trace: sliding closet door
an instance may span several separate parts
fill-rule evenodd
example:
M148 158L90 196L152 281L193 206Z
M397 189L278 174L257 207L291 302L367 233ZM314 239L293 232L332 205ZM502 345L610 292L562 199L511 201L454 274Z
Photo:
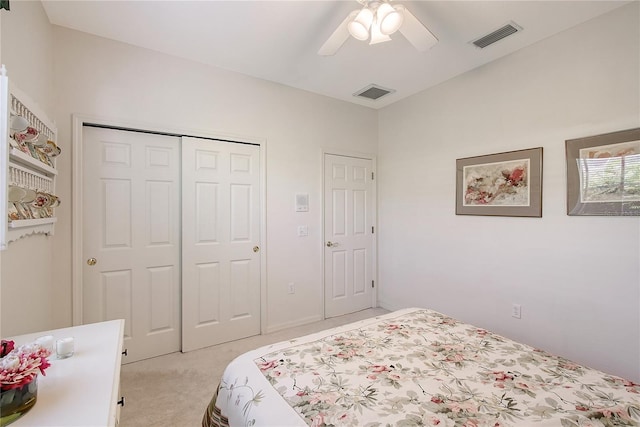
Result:
M253 145L222 142L188 137L182 137L182 249L183 253L182 286L182 340L183 352L259 334L260 324L260 151L258 146Z
M125 318L125 346L128 351L127 363L180 350L180 161L179 138L166 136L102 128L83 127L83 198L83 323Z

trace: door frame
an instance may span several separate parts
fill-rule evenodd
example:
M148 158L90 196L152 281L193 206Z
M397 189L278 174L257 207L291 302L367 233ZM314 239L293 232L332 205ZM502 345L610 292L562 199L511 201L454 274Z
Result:
M373 240L372 245L372 260L373 264L372 269L372 278L375 284L372 294L372 307L377 307L378 300L377 296L379 287L378 278L377 238L378 232L377 214L378 210L377 199L377 157L375 154L336 149L322 149L320 165L322 186L321 193L321 205L322 237L321 235L322 255L322 318L327 320L325 308L326 297L325 264L326 263L324 246L325 242L325 161L326 155L331 155L358 158L372 161L372 171L374 174L372 193L373 214L372 223L375 228L375 231L372 236Z
M260 149L260 230L260 263L260 326L261 334L266 334L267 318L267 312L266 263L267 259L266 212L266 158L267 142L265 138L246 136L213 131L168 127L161 125L105 117L80 114L72 114L72 169L71 196L72 268L71 274L72 290L72 325L77 326L82 324L83 312L82 265L83 261L83 210L82 205L83 183L83 125L94 125L124 130L173 135L179 137L188 136L225 141L232 143L246 143L258 145Z

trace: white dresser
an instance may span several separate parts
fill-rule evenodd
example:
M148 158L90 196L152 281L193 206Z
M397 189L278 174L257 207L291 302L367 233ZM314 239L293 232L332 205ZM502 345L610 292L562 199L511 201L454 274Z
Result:
M56 358L54 344L54 354L48 358L52 366L45 370L46 376L38 375L38 395L36 405L21 418L11 424L12 427L29 426L37 427L54 426L117 426L120 407L117 402L121 400L119 391L124 325L124 320L109 321L24 335L10 338L18 345L30 342L43 335L53 335L54 340L67 337L73 337L75 342L75 354L70 358L60 360Z

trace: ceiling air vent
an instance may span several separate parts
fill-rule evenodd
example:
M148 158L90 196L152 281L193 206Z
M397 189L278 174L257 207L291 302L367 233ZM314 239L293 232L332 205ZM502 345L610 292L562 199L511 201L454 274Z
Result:
M395 90L391 89L384 88L375 84L371 84L355 93L353 95L357 97L366 98L372 100L376 100L382 97L391 93L395 92Z
M522 28L513 22L510 23L489 34L486 35L472 42L475 46L481 48L485 48L490 45L511 35L522 30Z

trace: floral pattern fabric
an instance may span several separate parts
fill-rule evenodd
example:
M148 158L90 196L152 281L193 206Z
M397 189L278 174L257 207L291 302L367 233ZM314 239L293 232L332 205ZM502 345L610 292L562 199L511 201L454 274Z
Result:
M459 427L556 426L565 427L640 426L640 385L601 372L513 341L430 310L413 309L398 312L296 341L251 352L254 371L256 367L301 420L295 425L326 426L426 426ZM225 392L229 404L222 410L231 411L233 399L237 399L236 406L242 409L242 425L292 425L273 404L261 404L263 399L273 393L263 382L252 384L242 376L223 378L219 392Z

